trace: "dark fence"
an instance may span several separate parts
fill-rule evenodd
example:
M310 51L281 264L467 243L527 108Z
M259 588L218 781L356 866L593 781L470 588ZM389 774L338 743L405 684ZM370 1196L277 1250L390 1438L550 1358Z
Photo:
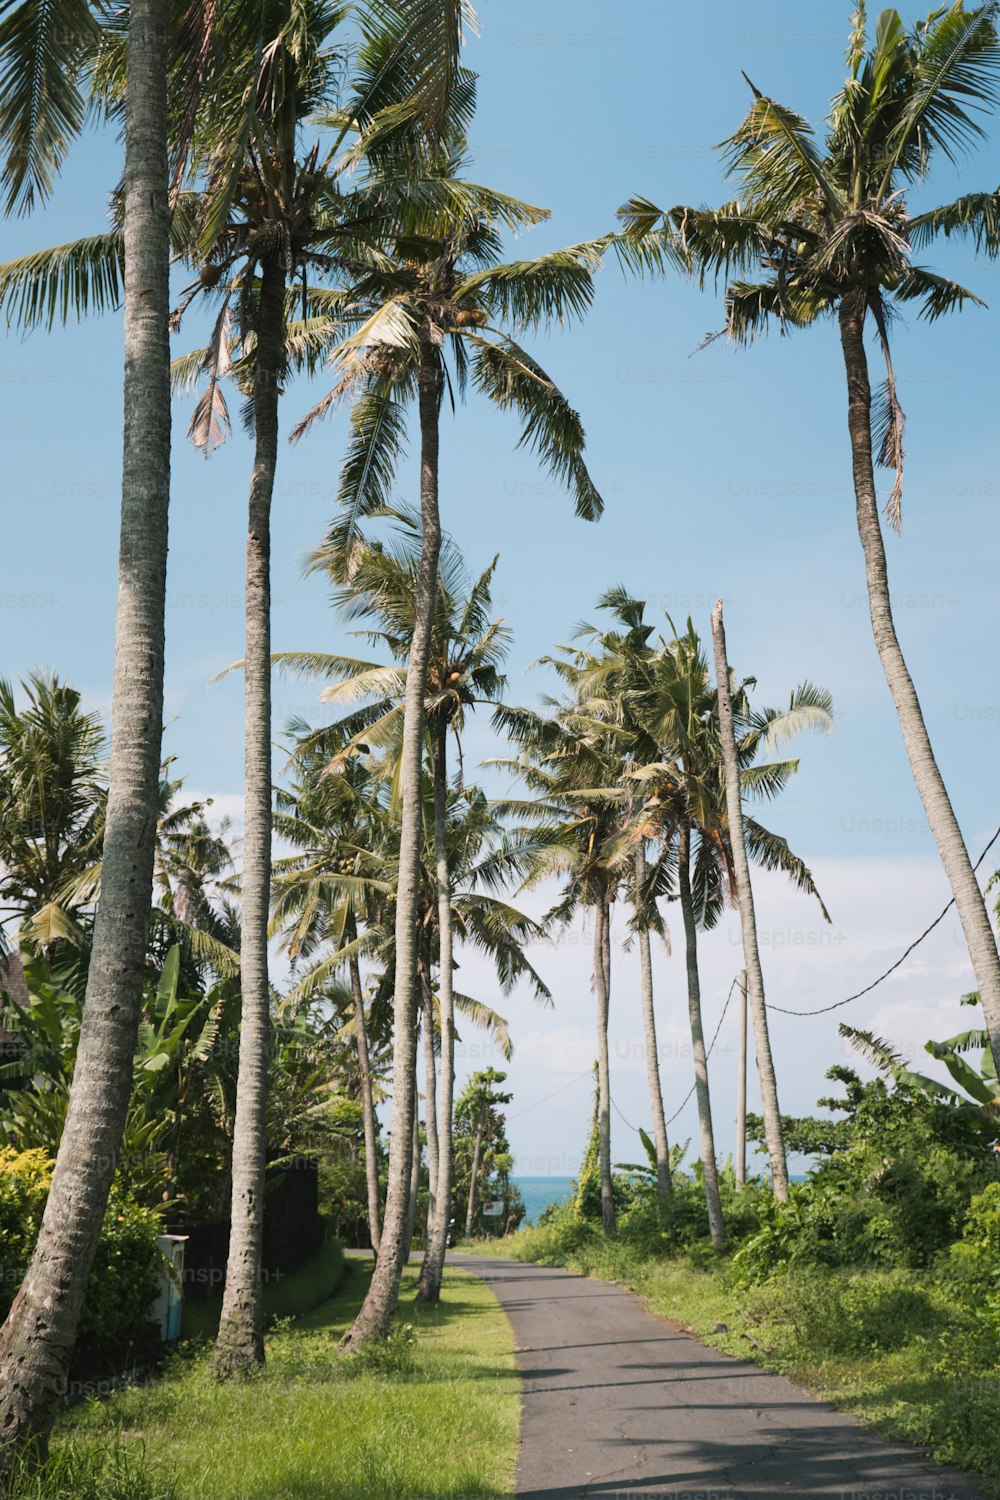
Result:
M304 1158L268 1170L265 1200L262 1263L262 1277L265 1283L280 1280L307 1265L319 1252L324 1238L325 1226L318 1207L318 1164L314 1158ZM173 1226L171 1231L189 1236L185 1247L184 1296L191 1301L204 1301L220 1295L224 1284L230 1234L229 1222Z

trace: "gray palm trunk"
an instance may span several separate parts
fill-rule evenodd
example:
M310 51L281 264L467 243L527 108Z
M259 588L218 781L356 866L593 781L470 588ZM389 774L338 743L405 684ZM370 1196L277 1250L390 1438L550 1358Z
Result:
M422 1034L424 1066L425 1123L427 1142L428 1183L428 1243L431 1223L433 1219L439 1164L437 1113L437 1065L435 1052L434 998L429 976L422 964L421 969L421 983L423 1007Z
M750 1012L753 1024L756 1059L773 1194L780 1201L787 1201L789 1193L787 1162L773 1059L770 1042L752 888L745 838L738 757L733 718L721 598L713 609L712 623L720 728L720 741L725 774L726 805L741 930Z
M441 1048L440 1065L440 1098L437 1135L437 1163L434 1212L429 1218L428 1242L418 1288L418 1300L434 1303L439 1300L450 1221L454 1166L453 1118L454 1092L454 1037L452 892L446 837L447 799L447 723L443 720L434 727L434 838L440 949L439 995ZM428 1100L426 1118L431 1119L431 1104Z
M170 12L165 0L134 0L129 15L125 122L124 443L111 750L101 889L75 1073L48 1200L30 1264L0 1334L0 1479L31 1449L42 1456L65 1382L125 1124L132 1083L152 888L162 728L164 626L170 450L169 317L169 216L167 196L167 80Z
M735 1164L734 1171L736 1188L739 1192L745 1187L746 1177L747 1076L747 975L743 970L739 982L740 1002L739 1019L738 1066Z
M612 1235L616 1228L612 1186L611 1161L610 1076L608 1037L610 999L610 919L608 898L602 892L595 904L594 969L597 1022L598 1097L598 1157L603 1229L606 1235Z
M419 1129L419 1096L415 1089L414 1096L414 1110L411 1133L411 1166L409 1184L409 1192L403 1250L403 1261L405 1265L409 1258L415 1230L419 1189L421 1161L421 1153Z
M409 1196L414 1101L416 1082L417 915L422 851L422 791L424 704L441 540L438 487L441 378L428 329L422 337L418 400L421 437L420 491L422 530L413 633L406 677L400 775L402 805L395 927L395 955L393 1111L386 1204L380 1255L364 1302L344 1341L348 1349L387 1332L398 1298Z
M355 1042L361 1083L361 1094L364 1140L369 1233L372 1250L378 1256L381 1231L381 1217L376 1118L361 975L357 957L353 955L348 962L354 1021ZM352 921L350 932L351 940L356 936L356 927Z
M264 1212L270 1000L268 957L272 819L270 663L270 514L277 461L279 381L284 351L284 266L276 255L262 262L254 381L255 455L249 495L246 571L245 721L244 725L245 821L241 891L241 1024L237 1097L232 1156L231 1231L221 1318L213 1362L218 1374L235 1374L264 1364L262 1254Z
M911 771L953 895L977 983L995 1065L1000 1072L1000 956L986 907L955 813L935 758L918 697L896 634L891 606L886 559L875 486L871 431L871 395L864 339L865 303L861 296L841 300L839 319L848 390L848 423L852 454L857 523L864 555L871 620L875 643L900 722Z
M475 1214L476 1195L482 1152L482 1145L486 1111L486 1104L484 1100L480 1105L474 1141L473 1155L470 1176L470 1185L467 1206L465 1228L465 1238L471 1237Z
M719 1189L709 1086L707 1061L702 1018L697 946L697 929L690 880L690 827L682 823L678 835L678 889L684 927L689 1014L703 1173L710 1232L713 1243L719 1247L725 1243L726 1233Z
M637 931L640 960L642 1009L646 1066L656 1161L658 1196L664 1202L669 1196L672 1190L668 1139L659 1067L655 1016L650 931L644 922ZM634 861L637 911L646 875L646 860L644 847L640 844L637 848Z

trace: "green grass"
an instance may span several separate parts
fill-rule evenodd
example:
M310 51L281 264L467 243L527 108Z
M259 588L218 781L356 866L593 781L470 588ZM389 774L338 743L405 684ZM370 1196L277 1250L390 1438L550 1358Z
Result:
M106 1492L126 1500L244 1500L498 1500L511 1495L520 1415L519 1385L509 1324L491 1292L473 1276L448 1269L439 1308L421 1308L414 1303L415 1273L405 1277L396 1328L385 1346L356 1356L340 1355L337 1345L364 1296L371 1264L354 1260L335 1298L295 1323L280 1325L267 1339L267 1372L255 1379L220 1385L210 1374L207 1349L177 1357L160 1379L74 1413L59 1426L54 1449L57 1459L86 1462L88 1450L107 1449L120 1437L119 1453L145 1459L142 1483ZM75 1493L69 1488L39 1491L39 1500L53 1500Z
M910 1443L935 1460L978 1473L985 1492L1000 1498L1000 1382L997 1378L998 1332L986 1313L957 1304L953 1287L931 1271L810 1269L786 1272L759 1286L738 1286L730 1278L727 1260L704 1255L701 1265L685 1257L653 1258L625 1240L606 1242L597 1230L559 1220L553 1227L523 1231L502 1241L466 1243L461 1250L560 1265L634 1289L652 1309L719 1350L784 1374L811 1392L834 1403L889 1438Z

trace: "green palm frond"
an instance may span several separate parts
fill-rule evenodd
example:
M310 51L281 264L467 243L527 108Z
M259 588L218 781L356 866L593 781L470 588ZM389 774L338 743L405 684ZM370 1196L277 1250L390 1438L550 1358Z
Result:
M983 193L979 192L963 195L951 203L939 206L911 219L909 227L909 239L913 248L922 248L941 236L971 237L976 249L994 257L1000 250L1000 192Z
M0 178L5 214L29 212L48 197L72 143L82 131L87 108L81 85L86 64L97 51L101 28L87 0L7 0L0 8L0 140L3 144L4 163Z
M886 152L890 166L916 156L915 169L922 177L934 152L939 151L952 162L986 133L977 116L1000 100L1000 39L996 30L997 4L989 3L966 11L961 3L936 13L934 23L918 30L917 56L898 121L886 137Z
M765 96L746 78L754 96L754 102L741 126L724 147L727 172L741 176L754 197L764 190L778 215L792 211L803 198L817 193L829 208L837 210L843 197L827 174L823 157L814 144L812 128L804 118Z
M524 327L534 327L543 322L563 322L571 318L584 316L592 303L594 292L594 271L600 264L601 250L596 244L581 244L545 254L532 260L514 261L480 271L469 277L456 289L456 300L460 303L467 298L482 301L495 319L512 319Z
M931 322L942 316L963 308L968 301L981 308L987 306L978 296L957 282L932 272L925 267L911 266L907 276L895 290L894 295L897 300L904 303L914 301L920 303L919 316Z
M124 235L119 231L108 232L29 254L0 266L0 308L5 309L8 324L29 331L40 326L51 329L57 320L63 324L73 317L80 321L90 313L101 313L117 306L124 291Z
M524 420L520 445L535 451L553 475L566 485L575 498L577 515L586 520L597 520L603 510L603 502L590 476L583 458L585 439L580 417L540 366L514 341L506 338L497 343L474 337L473 378L475 385L503 410L515 409Z

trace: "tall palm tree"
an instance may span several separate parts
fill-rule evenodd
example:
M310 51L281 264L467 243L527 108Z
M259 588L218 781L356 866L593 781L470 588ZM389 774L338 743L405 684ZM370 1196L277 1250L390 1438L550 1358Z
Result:
M720 598L713 609L711 622L715 663L720 750L723 764L726 809L736 897L739 910L745 965L744 977L754 1028L756 1058L773 1191L778 1200L787 1201L789 1190L784 1136L770 1042L752 888L743 822L739 746L737 742L731 679ZM792 733L807 726L824 733L832 727L829 705L818 692L799 692L795 706L785 715L771 719L766 737L772 745L781 734Z
M127 1113L144 973L146 931L151 900L161 737L170 426L167 156L167 95L169 7L164 0L134 0L129 13L125 107L124 236L124 423L121 538L111 745L101 904L98 909L82 1030L69 1107L44 1216L29 1268L0 1335L0 1473L10 1470L18 1451L34 1438L45 1445L69 1362ZM16 74L17 55L8 30L0 63Z
M231 1236L215 1362L218 1373L237 1373L264 1362L261 1260L264 1210L270 989L267 952L272 832L270 669L270 518L278 455L279 398L286 365L286 292L289 281L317 263L316 241L329 229L318 203L327 179L318 144L301 156L298 137L305 121L332 103L341 59L327 40L343 16L342 8L322 0L303 6L274 0L255 18L242 51L233 42L232 98L219 88L218 108L198 142L194 165L204 164L208 182L195 216L203 228L189 257L204 262L175 319L199 293L221 301L210 344L199 361L208 381L195 410L189 435L208 451L226 434L228 419L220 381L238 349L250 398L255 448L249 496L246 553L246 616L244 764L245 822L242 877L240 1082L233 1142ZM231 151L232 130L242 122L241 150ZM260 47L261 27L269 43Z
M572 675L578 697L587 703L589 715L611 721L626 731L622 747L622 774L656 756L656 748L634 711L635 698L648 686L648 670L655 651L650 642L654 627L644 620L645 603L632 598L623 587L610 589L598 603L612 614L616 628L607 631L583 625L577 635L590 643L571 649ZM647 829L640 823L633 833L634 851L626 885L632 907L631 927L639 947L644 1044L659 1197L663 1203L671 1191L670 1154L658 1058L650 931L665 932L656 905L656 880L651 880L647 862ZM638 813L642 800L637 788L630 815Z
M594 520L602 504L583 461L583 424L550 378L512 335L494 330L506 323L529 329L584 313L592 296L597 247L576 247L527 261L500 263L501 231L538 223L544 212L460 179L461 153L454 140L423 171L421 192L401 195L377 256L360 257L352 278L352 299L339 310L337 331L346 324L352 330L335 344L331 357L339 376L333 389L301 423L298 432L352 395L352 437L341 478L342 519L331 536L332 545L348 545L358 517L385 508L404 440L407 405L416 404L421 446L420 473L421 554L405 687L399 778L402 814L396 918L396 957L394 1115L382 1250L368 1294L346 1341L350 1347L386 1330L398 1296L406 1218L415 1073L417 958L414 923L422 849L421 794L424 711L441 539L438 486L440 407L447 387L463 391L468 380L498 407L521 413L525 440L575 495L578 514ZM391 161L371 163L371 190L400 171Z
M639 818L658 824L663 874L675 884L684 927L689 1012L706 1195L712 1239L720 1245L726 1237L714 1153L714 1136L702 1018L697 933L717 923L727 894L735 891L733 836L728 817L717 693L711 687L706 656L690 620L685 634L663 644L651 661L648 685L636 695L635 712L658 751L658 758L644 759L632 774L647 796ZM741 792L774 798L799 766L797 760L757 761L760 748L808 721L812 712L828 712L828 697L807 683L793 691L788 711L752 710L744 682L733 695ZM809 870L781 838L747 815L743 827L747 855L765 868L783 870L802 891L819 896ZM784 1163L780 1159L772 1165L773 1178L780 1183Z
M622 210L628 238L648 243L654 238L663 257L687 273L725 281L726 336L745 345L776 322L783 331L810 326L825 314L838 319L846 380L857 526L864 555L873 636L901 726L911 771L954 897L982 1001L995 1061L1000 1067L1000 959L985 903L929 735L894 624L874 471L876 462L896 471L885 514L890 528L900 527L903 465L903 414L897 396L890 337L891 315L913 306L929 322L980 299L960 284L915 263L912 254L943 235L965 235L989 256L1000 252L1000 194L972 192L944 205L911 216L906 195L922 183L937 158L952 163L985 136L980 117L1000 100L1000 43L995 2L969 8L955 2L908 28L894 9L883 11L870 44L864 4L856 9L847 56L848 77L832 105L822 146L805 119L756 90L745 121L726 144L727 171L739 181L739 195L715 210L680 206L662 212L646 199L635 199ZM885 366L886 380L873 400L864 339L870 318Z

